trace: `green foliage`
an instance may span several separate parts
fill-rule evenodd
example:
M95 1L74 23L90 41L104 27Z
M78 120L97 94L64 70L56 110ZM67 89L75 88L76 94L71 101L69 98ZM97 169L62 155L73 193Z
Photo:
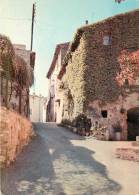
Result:
M15 79L19 84L22 89L24 86L28 86L28 87L32 85L34 79L33 74L33 69L30 67L28 68L26 63L20 56L16 55L15 54L14 65Z
M67 119L63 119L61 122L61 124L66 125L72 125L71 121Z
M8 79L13 81L13 80L17 82L22 89L24 85L25 86L29 86L28 87L32 85L34 80L34 77L33 70L30 66L28 69L26 62L19 56L15 55L14 49L12 44L9 38L3 35L0 35L0 66L1 66L3 70L2 75Z
M76 127L83 130L84 129L88 131L91 129L91 120L88 118L87 117L85 114L80 114L74 119L73 123L75 126Z
M13 63L15 52L14 54L14 49L10 40L6 36L2 35L0 35L0 64L4 72L3 71L3 75L7 75L5 76L9 78L7 79L12 79L14 76L14 70Z

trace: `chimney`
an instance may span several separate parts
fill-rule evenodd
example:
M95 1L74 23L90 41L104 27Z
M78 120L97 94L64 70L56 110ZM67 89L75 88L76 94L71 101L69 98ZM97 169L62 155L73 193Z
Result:
M85 24L88 25L88 20L87 21L86 19Z

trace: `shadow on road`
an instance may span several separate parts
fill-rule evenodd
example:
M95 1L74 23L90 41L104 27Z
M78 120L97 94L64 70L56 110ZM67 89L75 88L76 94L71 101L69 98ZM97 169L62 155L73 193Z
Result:
M118 195L118 193L121 189L121 186L117 183L109 178L106 167L101 163L95 160L93 157L94 152L86 148L79 146L74 146L71 142L71 140L81 140L84 139L62 128L57 127L53 124L35 124L34 128L37 134L37 135L27 147L23 151L18 157L17 161L12 165L8 168L2 170L2 189L5 195L16 195L20 194L27 195L89 195Z
M2 170L2 192L6 195L13 195L22 194L26 195L30 194L31 195L56 194L58 193L54 190L57 189L60 195L64 194L62 188L60 184L54 182L55 180L55 174L53 168L51 156L48 150L48 148L44 140L38 135L37 135L28 146L24 148L23 152L18 156L17 161L8 168Z

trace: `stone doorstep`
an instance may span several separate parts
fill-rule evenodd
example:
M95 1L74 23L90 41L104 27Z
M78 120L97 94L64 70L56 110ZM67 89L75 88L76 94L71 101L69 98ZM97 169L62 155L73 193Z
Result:
M136 142L138 142L139 144L139 136L136 136Z
M0 195L4 195L1 191L0 189Z
M139 147L139 142L137 141L133 142L132 141L132 146L137 147Z
M139 147L132 147L128 148L116 148L116 152L115 153L117 158L119 158L125 160L129 160L139 162Z

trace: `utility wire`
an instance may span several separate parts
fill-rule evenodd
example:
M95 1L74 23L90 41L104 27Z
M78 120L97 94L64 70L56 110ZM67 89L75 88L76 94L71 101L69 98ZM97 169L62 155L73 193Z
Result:
M4 17L0 17L0 20L11 20L16 21L14 20L20 21L24 21L22 20L27 21L31 21L31 17L30 19L28 18L18 18Z

